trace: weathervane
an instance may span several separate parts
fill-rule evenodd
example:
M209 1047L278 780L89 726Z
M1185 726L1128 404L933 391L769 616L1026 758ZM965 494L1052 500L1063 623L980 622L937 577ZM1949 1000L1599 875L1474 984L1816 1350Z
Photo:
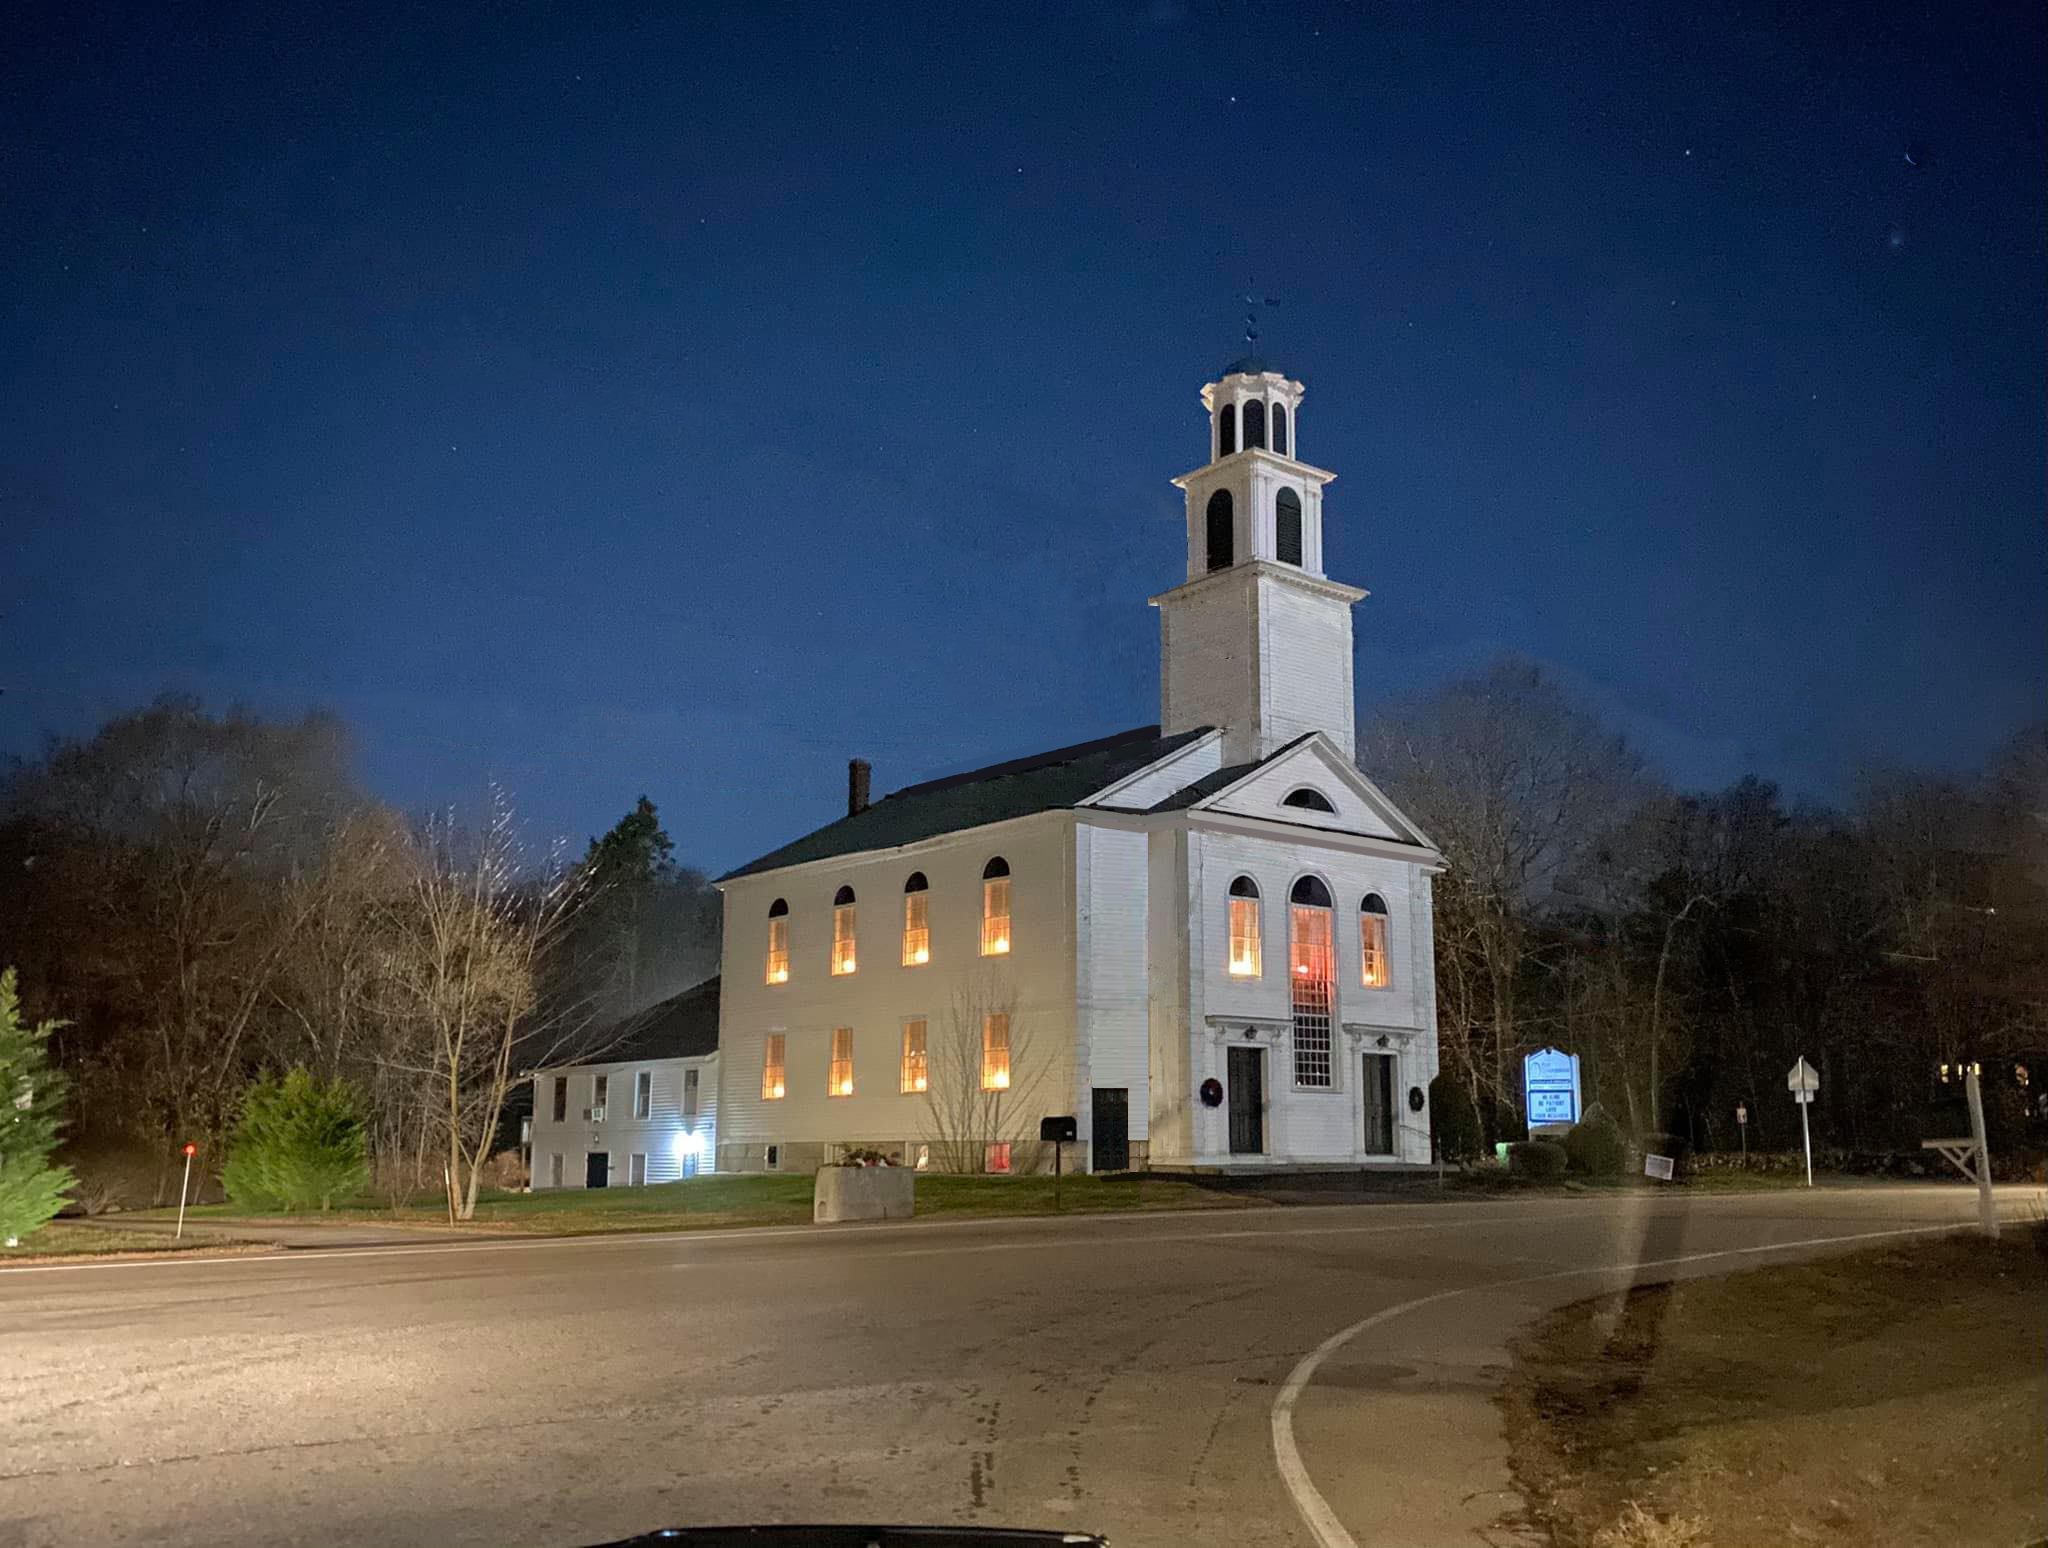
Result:
M1247 309L1245 316L1245 337L1248 354L1256 356L1258 344L1257 312L1260 307L1268 308L1277 307L1280 303L1278 298L1259 295L1254 282L1248 282L1248 292L1241 298Z

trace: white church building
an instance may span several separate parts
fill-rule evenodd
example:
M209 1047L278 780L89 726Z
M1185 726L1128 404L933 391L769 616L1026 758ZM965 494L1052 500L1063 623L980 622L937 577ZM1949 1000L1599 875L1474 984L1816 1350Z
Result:
M855 1146L882 1149L913 1163L1024 1171L1051 1165L1039 1120L1072 1114L1079 1131L1066 1163L1098 1170L1414 1163L1430 1158L1427 1086L1437 1067L1430 880L1443 864L1432 843L1355 765L1352 609L1367 593L1324 575L1324 490L1335 476L1297 456L1303 384L1248 358L1201 391L1209 422L1208 460L1174 481L1186 494L1186 577L1156 597L1162 644L1161 724L902 789L870 803L865 763L852 765L847 815L719 878L724 902L717 1169L811 1169Z

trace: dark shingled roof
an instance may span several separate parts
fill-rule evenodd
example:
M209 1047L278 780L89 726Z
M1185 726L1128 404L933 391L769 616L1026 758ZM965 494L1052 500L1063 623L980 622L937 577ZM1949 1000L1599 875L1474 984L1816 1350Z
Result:
M635 1062L710 1055L718 1050L720 977L714 977L611 1024L597 1028L580 1042L583 1051L548 1067Z
M1164 812L1185 809L1246 777L1265 764L1269 764L1285 756L1310 739L1316 733L1310 732L1297 737L1264 758L1219 768L1145 809L1150 812Z
M1157 726L1151 726L908 787L732 871L722 881L821 859L897 847L933 837L1050 810L1067 808L1208 733L1206 727L1163 738Z

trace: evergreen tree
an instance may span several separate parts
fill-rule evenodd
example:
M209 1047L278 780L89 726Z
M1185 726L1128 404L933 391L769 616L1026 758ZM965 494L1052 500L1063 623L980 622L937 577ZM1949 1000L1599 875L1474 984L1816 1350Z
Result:
M230 1144L223 1179L228 1195L239 1203L295 1209L317 1206L324 1210L361 1192L368 1182L365 1134L358 1097L347 1081L318 1082L301 1066L279 1081L267 1077L248 1089Z
M67 1083L49 1064L47 1042L61 1023L49 1019L31 1026L21 1021L16 971L11 967L0 973L0 1243L11 1247L46 1223L58 1210L74 1177L68 1168L52 1163Z

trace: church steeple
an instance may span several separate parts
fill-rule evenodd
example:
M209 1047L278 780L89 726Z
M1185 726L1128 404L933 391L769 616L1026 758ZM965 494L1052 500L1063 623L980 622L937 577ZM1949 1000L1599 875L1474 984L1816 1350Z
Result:
M1303 462L1297 455L1303 385L1255 356L1234 361L1200 393L1210 425L1210 462L1173 480L1186 494L1187 583L1152 600L1162 614L1162 725L1168 734L1207 723L1225 729L1225 757L1236 763L1263 756L1309 729L1327 731L1348 756L1354 754L1350 607L1367 593L1326 580L1323 569L1323 490L1337 475Z

